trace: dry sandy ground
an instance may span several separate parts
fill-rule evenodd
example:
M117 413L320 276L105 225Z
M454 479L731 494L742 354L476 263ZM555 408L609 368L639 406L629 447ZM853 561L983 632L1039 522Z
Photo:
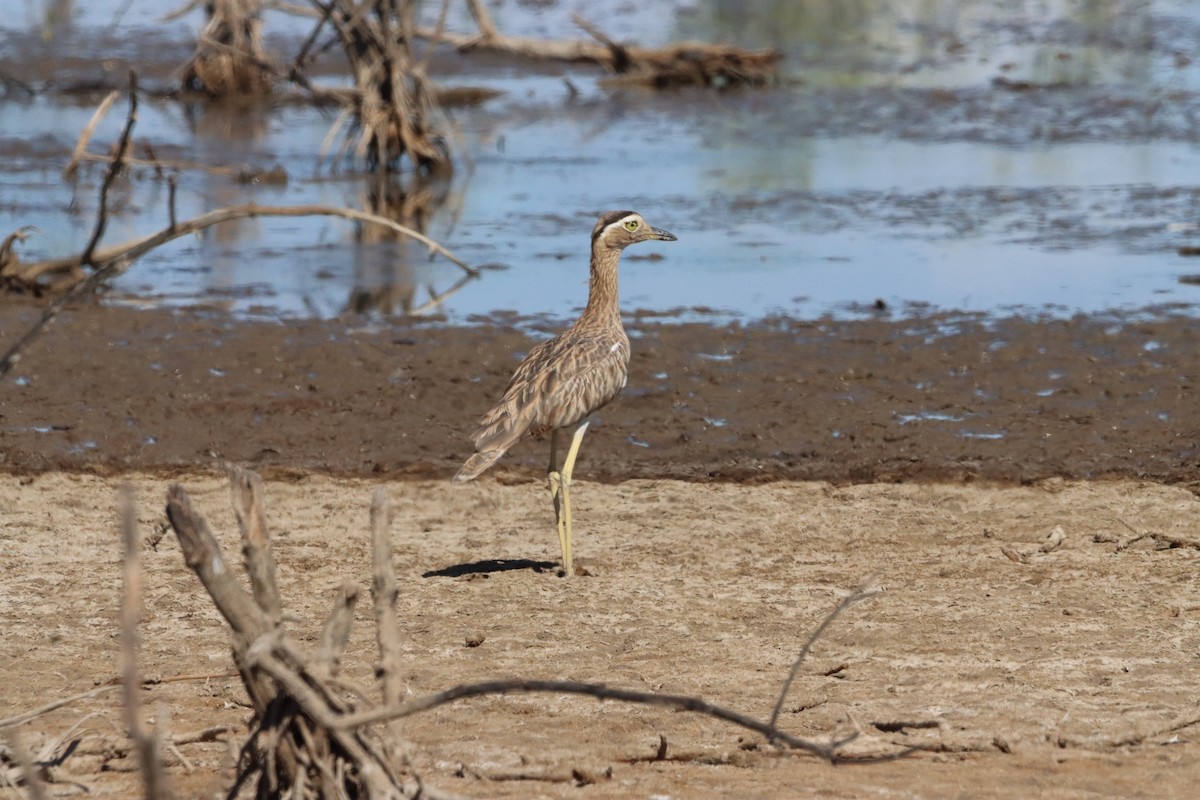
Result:
M404 725L416 764L429 782L467 797L1191 797L1200 778L1196 722L1200 715L1200 590L1197 583L1200 501L1186 489L1130 480L1072 482L1053 479L1019 487L927 483L847 485L783 481L757 485L636 480L608 485L576 482L577 558L588 575L565 581L552 569L558 555L547 491L535 480L454 486L445 481L378 482L311 475L267 482L267 499L291 633L309 644L343 581L370 586L367 504L375 486L386 485L397 508L393 535L407 686L413 696L486 678L519 677L600 681L617 687L688 694L764 718L807 636L839 599L874 572L883 592L846 612L817 642L786 702L783 724L790 732L817 740L862 729L850 753L886 753L916 743L933 750L888 763L832 766L810 756L776 752L748 732L704 716L555 695L476 699L438 708ZM136 487L141 534L150 539L162 522L167 477L142 472L112 477L50 473L0 476L0 718L108 682L117 672L120 571L115 488L126 479ZM141 628L143 672L149 676L220 675L230 668L227 634L170 532L145 553L147 603ZM128 761L99 754L123 727L115 690L40 716L22 726L24 744L34 750L73 727L81 742L56 771L101 796L130 796L137 788ZM238 679L215 677L152 686L144 694L151 714L179 734L222 723L241 727L249 716ZM229 785L229 747L214 743L185 745L168 757L172 779L183 796L212 796ZM210 472L178 475L230 554L238 551L227 483ZM369 594L364 594L344 668L349 678L369 684L375 659ZM667 757L654 760L662 736ZM571 771L596 781L580 786Z

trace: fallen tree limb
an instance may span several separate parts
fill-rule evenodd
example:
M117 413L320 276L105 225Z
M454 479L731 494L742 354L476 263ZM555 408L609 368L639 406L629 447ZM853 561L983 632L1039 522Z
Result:
M286 217L335 216L387 227L422 243L464 270L466 280L478 277L479 271L457 257L442 245L413 229L381 216L342 207L314 205L287 207L263 206L246 204L216 210L178 224L146 237L92 253L88 262L102 265L83 279L74 278L67 290L46 308L39 319L0 359L0 377L6 375L19 361L24 351L58 315L66 307L77 298L84 296L123 272L129 264L156 247L179 237L231 220L264 216ZM16 275L8 276L9 267L0 272L0 286L8 278L36 284L41 277L49 273L66 271L75 276L82 275L83 256L73 256L31 264L18 270Z
M343 207L319 205L284 206L265 206L249 203L214 210L141 238L98 250L91 256L94 262L131 262L155 248L173 240L218 224L244 218L279 217L334 216L386 227L424 244L430 251L446 258L474 278L480 273L436 241L413 229L381 216ZM36 281L46 275L80 268L82 261L81 256L69 256L24 265L14 276L29 281Z
M615 81L664 88L686 85L700 85L721 88L734 85L759 85L774 80L782 54L773 49L754 51L727 45L687 42L655 48L618 44L600 32L595 26L576 15L575 22L595 40L547 40L506 35L498 30L481 0L468 0L471 12L479 29L479 34L469 35L419 28L416 35L429 41L448 44L463 52L488 52L533 59L595 64L619 76Z

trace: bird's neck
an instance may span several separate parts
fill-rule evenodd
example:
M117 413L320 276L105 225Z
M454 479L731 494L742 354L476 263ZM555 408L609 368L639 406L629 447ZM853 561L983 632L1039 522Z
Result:
M598 244L593 248L590 273L588 301L583 316L590 319L620 320L618 281L618 267L621 251L603 247Z

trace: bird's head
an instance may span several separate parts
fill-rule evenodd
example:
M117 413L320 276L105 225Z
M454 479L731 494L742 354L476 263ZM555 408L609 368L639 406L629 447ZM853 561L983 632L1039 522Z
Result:
M619 251L632 244L648 240L675 241L676 237L667 231L650 226L639 213L628 211L612 211L601 215L593 230L592 236L593 246L600 245L606 248Z

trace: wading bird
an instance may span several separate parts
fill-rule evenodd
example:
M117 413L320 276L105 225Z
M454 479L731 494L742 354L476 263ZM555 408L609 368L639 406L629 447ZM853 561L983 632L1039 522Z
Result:
M482 417L473 437L476 450L455 476L454 482L468 482L484 472L524 437L551 433L548 475L565 576L572 576L570 483L575 461L589 423L588 416L614 399L625 385L631 345L621 322L618 293L618 264L623 249L632 244L649 240L675 241L675 235L649 225L639 213L615 210L601 215L592 232L588 303L579 318L563 333L534 347L515 372L501 400ZM557 440L559 429L575 428L561 472L557 464Z

